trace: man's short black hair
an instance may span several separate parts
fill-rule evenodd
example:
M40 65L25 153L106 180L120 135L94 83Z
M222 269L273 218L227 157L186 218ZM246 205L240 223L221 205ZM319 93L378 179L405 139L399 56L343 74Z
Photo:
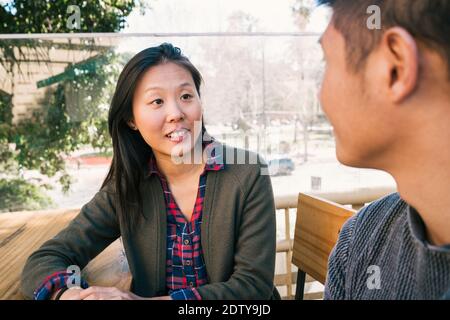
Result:
M378 45L385 30L392 27L397 26L404 28L419 42L437 51L447 62L450 77L450 0L317 0L318 3L331 6L333 10L333 25L345 37L348 64L352 70L357 71L362 67L371 51ZM368 6L377 5L381 10L381 30L369 29L366 22L370 16L367 12Z

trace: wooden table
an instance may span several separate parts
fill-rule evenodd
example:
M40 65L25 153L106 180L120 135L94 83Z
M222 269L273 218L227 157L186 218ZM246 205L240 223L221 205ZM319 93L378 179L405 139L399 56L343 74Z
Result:
M20 276L27 258L47 240L54 236L67 225L78 213L80 209L72 209L68 210L56 210L21 212L0 213L0 299L23 299L20 290ZM91 284L103 286L116 286L123 289L129 289L131 278L120 237L87 265L82 272L82 276Z

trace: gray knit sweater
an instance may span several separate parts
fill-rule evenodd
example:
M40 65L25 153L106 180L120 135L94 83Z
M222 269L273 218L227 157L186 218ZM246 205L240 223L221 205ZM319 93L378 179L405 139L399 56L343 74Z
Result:
M450 245L437 247L429 244L426 239L424 224L419 214L396 194L392 194L369 205L347 221L341 231L338 242L333 250L329 261L327 281L325 287L325 299L448 299L450 284Z

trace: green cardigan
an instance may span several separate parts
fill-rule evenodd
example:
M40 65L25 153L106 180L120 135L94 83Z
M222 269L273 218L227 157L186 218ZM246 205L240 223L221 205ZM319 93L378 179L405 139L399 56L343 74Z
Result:
M279 295L273 284L276 248L276 225L274 201L270 177L260 173L265 164L258 158L257 164L236 164L238 159L245 153L246 159L256 159L256 154L243 150L223 146L224 170L208 172L204 204L201 240L208 277L208 284L197 288L203 299L279 299ZM80 212L68 226L52 239L47 241L29 257L22 273L21 286L24 296L29 299L33 299L33 293L47 276L57 271L65 270L70 265L77 265L82 269L107 246L121 236L132 276L131 292L144 297L153 297L167 294L166 281L166 213L164 197L161 185L156 175L151 175L142 181L143 216L131 232L124 231L115 212L114 192L112 186L107 186L98 192L90 202L83 206Z

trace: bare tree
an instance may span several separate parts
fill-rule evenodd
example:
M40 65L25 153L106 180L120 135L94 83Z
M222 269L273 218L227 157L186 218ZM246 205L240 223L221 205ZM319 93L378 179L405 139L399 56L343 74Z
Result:
M296 104L296 112L294 131L294 141L297 141L297 123L300 123L303 135L303 158L304 162L308 162L308 144L310 139L309 132L310 128L314 123L320 111L317 99L317 81L320 76L320 61L318 57L321 56L314 39L306 38L297 38L292 43L291 49L292 57L291 57L293 66L296 70L296 74L294 82L296 88L291 95L290 99ZM313 6L312 0L297 0L292 9L294 19L298 27L299 31L305 31L308 23L310 19Z
M259 69L260 57L256 39L234 37L209 38L200 40L205 64L201 66L206 85L203 95L206 106L205 110L207 119L213 122L237 122L242 114L247 122L252 123L252 116L260 102L261 97L257 93L261 77ZM233 13L229 18L228 32L250 32L257 29L257 20L243 12L239 11Z

